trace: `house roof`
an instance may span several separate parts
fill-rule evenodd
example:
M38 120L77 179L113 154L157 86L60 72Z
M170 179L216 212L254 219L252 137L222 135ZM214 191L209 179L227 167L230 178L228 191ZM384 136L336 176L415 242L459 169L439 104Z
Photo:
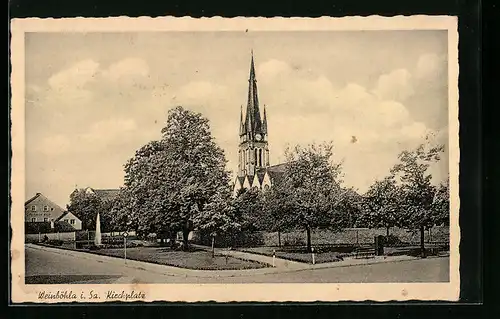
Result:
M118 189L94 189L95 194L103 199L108 200L112 200L116 198L119 194L120 190Z
M119 195L120 189L97 189L89 187L86 188L82 190L89 191L91 191L93 193L97 196L104 200L113 200Z
M71 214L71 215L79 220L81 220L76 215L68 211L66 211L56 219L56 221L60 221L69 214Z
M42 200L51 206L56 209L50 211L51 218L56 219L63 215L64 215L65 211L65 209L64 209L49 199L41 193L36 193L32 198L28 199L25 203L25 208L36 199L40 199Z

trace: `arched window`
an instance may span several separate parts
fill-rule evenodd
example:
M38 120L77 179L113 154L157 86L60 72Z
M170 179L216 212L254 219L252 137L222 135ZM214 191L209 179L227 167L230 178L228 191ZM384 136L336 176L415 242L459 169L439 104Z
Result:
M263 150L259 149L259 166L262 166L262 151Z

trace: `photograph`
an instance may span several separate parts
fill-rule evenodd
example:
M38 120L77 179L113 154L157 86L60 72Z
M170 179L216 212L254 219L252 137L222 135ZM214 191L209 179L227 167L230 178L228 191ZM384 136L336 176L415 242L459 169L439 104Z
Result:
M130 18L15 19L12 25L12 183L11 242L13 300L39 302L82 302L175 300L179 301L382 300L415 299L457 300L459 292L458 163L458 36L454 17L393 17L290 19L259 18L217 19L166 18L162 19Z

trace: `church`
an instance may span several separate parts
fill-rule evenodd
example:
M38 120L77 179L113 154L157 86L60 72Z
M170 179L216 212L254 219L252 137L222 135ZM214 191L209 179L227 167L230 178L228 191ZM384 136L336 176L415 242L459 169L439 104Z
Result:
M272 186L276 179L282 175L286 164L279 164L270 166L268 141L269 141L267 120L266 107L264 104L262 117L260 110L254 62L253 51L252 53L249 78L247 103L245 115L243 112L241 107L240 116L238 158L238 167L237 176L234 182L233 194L236 195L240 189L247 189L254 188L264 190Z

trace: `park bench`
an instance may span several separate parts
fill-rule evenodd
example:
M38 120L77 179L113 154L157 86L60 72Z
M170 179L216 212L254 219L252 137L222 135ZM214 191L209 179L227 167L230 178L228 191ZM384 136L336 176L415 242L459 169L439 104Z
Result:
M376 254L376 252L375 248L371 247L360 247L355 250L354 258L358 259L365 258L374 258Z

